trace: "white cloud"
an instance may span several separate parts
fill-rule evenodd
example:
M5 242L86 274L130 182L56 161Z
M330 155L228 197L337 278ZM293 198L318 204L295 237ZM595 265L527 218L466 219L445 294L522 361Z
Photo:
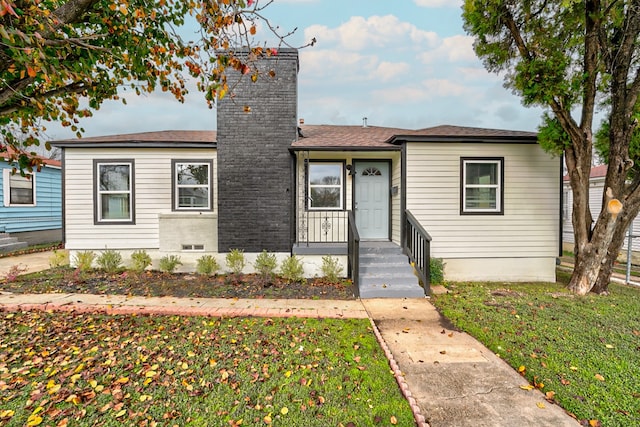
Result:
M371 78L377 79L384 82L389 81L408 72L411 68L409 64L405 63L400 63L386 62L386 61L378 64L375 70L370 74Z
M415 4L420 7L430 8L451 7L461 7L462 3L462 0L414 0Z
M406 47L412 44L423 46L435 45L438 39L437 35L433 32L422 30L410 23L401 21L392 15L372 16L366 19L361 16L353 16L345 23L336 28L332 28L322 25L313 25L306 28L304 32L306 39L316 38L319 47L326 48L333 45L342 50L356 51L387 47Z
M443 39L441 42L436 48L425 52L419 55L420 60L425 64L438 63L445 59L450 62L475 62L479 61L473 49L473 37L462 35L456 35Z

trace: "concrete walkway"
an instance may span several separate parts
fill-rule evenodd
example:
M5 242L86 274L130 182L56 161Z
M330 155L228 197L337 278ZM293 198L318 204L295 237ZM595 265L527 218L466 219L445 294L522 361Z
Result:
M326 300L304 300L169 298L132 297L113 295L59 294L13 294L0 292L0 311L33 310L98 311L123 314L138 313L184 315L230 316L262 316L273 317L286 316L332 318L370 318L401 389L414 410L418 426L450 427L577 426L580 424L557 406L546 401L540 391L522 389L528 383L509 366L471 336L454 330L427 299L373 299L346 301ZM30 270L48 268L49 253L0 259L0 279L4 277L8 268L18 263L27 265Z

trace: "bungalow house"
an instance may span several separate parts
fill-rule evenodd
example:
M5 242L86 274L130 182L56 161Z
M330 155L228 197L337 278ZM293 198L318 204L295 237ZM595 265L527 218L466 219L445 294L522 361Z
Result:
M13 173L14 166L8 163L6 158L0 154L0 230L0 252L16 250L30 245L42 243L57 242L62 241L62 212L61 183L62 179L61 162L57 160L43 159L43 166L41 170L28 173L23 176L19 173Z
M65 242L70 251L114 249L126 254L138 249L146 249L156 261L165 254L180 254L184 269L193 269L195 260L204 254L217 255L222 266L229 249L243 249L249 264L265 249L282 259L294 253L302 258L307 276L318 275L323 256L335 256L360 286L360 296L423 296L428 289L418 288L415 273L428 285L428 257L443 258L447 280L555 280L555 260L559 250L560 163L539 148L536 133L446 126L415 130L363 126L299 125L297 111L298 54L295 49L283 49L274 57L266 58L258 64L266 73L256 82L241 80L232 99L224 98L217 107L217 131L166 131L66 140L53 143L63 149L64 176ZM276 70L273 78L266 77L268 70Z

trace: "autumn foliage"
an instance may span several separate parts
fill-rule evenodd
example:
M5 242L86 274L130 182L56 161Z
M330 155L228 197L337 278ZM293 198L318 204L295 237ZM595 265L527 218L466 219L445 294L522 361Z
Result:
M250 61L259 56L277 54L277 50L257 46L253 39L261 9L256 2L241 0L49 0L1 0L0 5L0 130L5 147L22 148L42 142L46 122L56 121L72 129L80 137L83 131L78 119L90 116L105 100L120 99L123 90L138 94L159 89L170 93L179 101L184 101L188 79L195 79L210 106L228 91L225 70L230 67L257 76L257 71ZM190 40L184 40L179 31L188 20L199 24L199 32ZM251 46L248 56L239 57L233 54L233 48ZM18 159L21 167L31 167L30 158Z

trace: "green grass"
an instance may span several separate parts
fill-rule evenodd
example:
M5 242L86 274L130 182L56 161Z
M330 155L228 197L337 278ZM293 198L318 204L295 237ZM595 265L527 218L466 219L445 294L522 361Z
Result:
M559 273L560 284L538 283L459 283L450 286L450 293L434 296L433 302L457 327L471 334L515 368L521 370L531 384L535 385L552 400L582 421L609 426L623 426L640 425L640 288L611 284L609 296L586 295L582 297L573 295L566 291L564 282L568 280L566 273Z
M368 320L225 318L150 316L111 316L98 314L23 312L1 314L0 329L0 426L46 425L69 426L269 426L389 426L393 416L399 426L415 426L408 403L401 395L386 359L373 334Z
M50 251L63 248L63 244L60 242L50 242L52 243L47 243L28 246L29 247L21 249L14 251L0 252L0 258L16 256L27 254L42 252Z

